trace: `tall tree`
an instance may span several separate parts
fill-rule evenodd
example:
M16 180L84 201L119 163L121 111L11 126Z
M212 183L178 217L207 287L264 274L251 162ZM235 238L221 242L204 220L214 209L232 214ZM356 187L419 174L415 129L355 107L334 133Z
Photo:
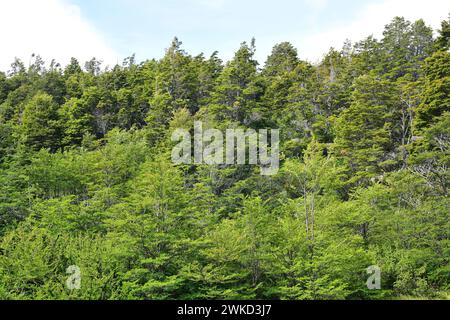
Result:
M351 106L340 114L335 126L336 134L335 148L338 157L344 159L348 166L350 182L368 182L369 179L379 174L391 164L396 161L395 157L391 153L394 149L391 139L391 135L397 102L396 97L395 87L387 81L380 80L372 76L363 76L355 80Z

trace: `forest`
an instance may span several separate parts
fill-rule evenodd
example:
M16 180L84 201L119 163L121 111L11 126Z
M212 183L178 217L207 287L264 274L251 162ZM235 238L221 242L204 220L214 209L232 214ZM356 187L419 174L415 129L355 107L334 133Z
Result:
M325 300L450 299L450 205L448 189L450 180L450 16L436 33L422 20L410 21L398 16L386 25L381 39L370 36L359 42L346 41L340 49L331 48L317 64L301 60L296 48L288 42L276 44L263 65L255 61L256 40L241 43L231 61L223 62L218 54L192 56L183 49L182 42L175 37L162 58L137 62L133 55L114 67L104 67L97 57L85 63L73 59L65 66L33 54L28 65L16 58L10 69L0 73L0 299L75 300L191 300L210 299ZM201 121L205 128L258 130L267 128L280 129L280 169L275 175L261 175L259 166L244 164L174 164L171 159L172 133L177 129L193 130L194 121ZM374 289L367 286L370 266L380 269L380 286Z

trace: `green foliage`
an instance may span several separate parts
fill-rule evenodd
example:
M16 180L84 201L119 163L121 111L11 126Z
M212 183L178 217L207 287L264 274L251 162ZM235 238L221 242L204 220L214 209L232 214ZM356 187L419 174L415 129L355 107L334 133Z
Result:
M121 266L116 264L114 249L114 244L98 236L70 235L63 233L53 233L49 230L28 224L24 225L4 236L0 244L2 251L0 258L0 277L1 281L0 294L1 299L36 299L40 300L55 299L114 299L118 297L120 285L117 275L120 271ZM72 265L79 266L82 278L80 290L69 290L66 285L67 268Z
M58 106L53 100L52 96L44 93L37 93L25 106L22 117L22 123L23 139L25 144L36 150L43 148L52 150L53 151L57 150L60 144L60 138L61 136L58 121L57 110Z
M300 60L294 46L286 42L276 45L262 68L255 59L255 41L242 44L232 59L224 65L215 51L210 57L188 55L176 37L161 59L136 63L134 55L106 71L97 58L86 62L83 69L75 58L63 69L53 60L48 67L40 57L33 55L28 68L16 58L8 74L0 73L0 299L367 299L440 298L448 296L450 280L449 199L450 133L448 21L444 21L437 40L422 19L412 23L399 16L386 26L382 40L370 37L356 44L347 41L341 51L332 48L317 65ZM247 165L175 165L171 162L172 132L179 128L192 131L194 121L202 121L204 128L281 129L280 170L275 176L260 176L258 167ZM381 290L367 289L367 267L381 267ZM79 290L67 285L74 267L82 273Z
M421 105L417 108L416 113L417 113L415 126L417 131L434 123L436 118L440 116L444 111L450 112L450 53L441 51L436 53L426 60L425 68L426 78L426 86L423 95Z
M450 47L450 16L449 14L449 18L441 23L441 28L439 31L440 35L439 36L436 40L436 46L438 50L446 50L448 51Z
M336 137L335 146L337 156L345 161L350 171L350 183L357 183L361 182L366 183L371 178L380 173L387 167L395 163L396 159L389 154L393 149L392 132L394 123L396 119L395 111L397 102L395 88L390 82L376 79L375 77L368 75L360 77L355 80L352 97L352 103L350 107L342 112L336 122Z

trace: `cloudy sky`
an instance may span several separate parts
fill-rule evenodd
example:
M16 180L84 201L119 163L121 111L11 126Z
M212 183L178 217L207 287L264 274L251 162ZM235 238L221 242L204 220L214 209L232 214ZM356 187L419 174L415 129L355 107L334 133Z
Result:
M256 38L258 60L263 63L275 43L289 41L297 47L302 58L315 62L332 46L340 49L345 39L359 40L371 34L379 37L384 27L395 15L401 15L410 20L422 18L435 29L439 28L440 21L446 19L450 10L450 3L445 0L243 0L0 0L0 70L7 70L16 55L28 64L32 53L40 54L47 62L53 58L65 65L72 55L82 62L96 56L110 66L135 52L138 60L161 57L174 36L178 36L186 50L193 55L203 52L208 55L217 49L224 60L229 59L242 41L249 41L252 37Z

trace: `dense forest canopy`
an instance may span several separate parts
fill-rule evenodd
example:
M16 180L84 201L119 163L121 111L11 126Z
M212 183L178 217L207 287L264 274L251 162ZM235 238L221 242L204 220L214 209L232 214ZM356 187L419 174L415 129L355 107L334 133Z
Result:
M94 58L82 66L75 58L64 68L55 61L48 64L34 54L29 66L17 59L6 73L0 72L0 299L376 299L402 297L446 298L450 291L450 205L448 196L450 152L450 21L444 21L438 35L421 20L411 22L397 16L386 26L381 40L370 37L356 43L346 42L341 50L331 49L317 65L299 59L296 48L287 42L276 44L263 67L254 59L255 41L242 43L232 59L225 63L215 54L192 56L183 50L181 42L175 38L162 59L137 63L132 55L116 67L103 69L101 61ZM171 162L171 134L176 128L192 129L195 120L209 128L280 129L280 171L274 176L261 176L256 165L176 165ZM381 290L369 290L366 284L368 266L378 266L381 271ZM82 276L79 289L66 287L69 266L77 266Z

